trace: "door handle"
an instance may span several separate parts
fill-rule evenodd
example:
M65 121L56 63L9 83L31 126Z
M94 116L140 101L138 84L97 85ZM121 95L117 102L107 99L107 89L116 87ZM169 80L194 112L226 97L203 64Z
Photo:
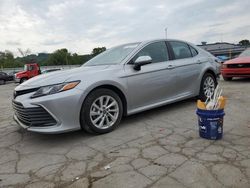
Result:
M202 63L201 60L196 60L198 61L195 63L200 64Z
M168 64L167 69L174 69L176 67L173 65L169 65Z

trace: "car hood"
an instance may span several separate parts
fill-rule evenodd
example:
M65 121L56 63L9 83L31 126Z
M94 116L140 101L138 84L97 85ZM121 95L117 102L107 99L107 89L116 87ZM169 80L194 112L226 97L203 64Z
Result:
M28 71L20 71L14 74L19 75L26 73Z
M240 64L238 63L242 64L246 63L250 63L250 57L237 57L239 58L232 59L225 62L224 64Z
M103 65L99 66L84 66L67 70L57 71L49 73L39 75L26 81L15 88L16 91L21 90L35 88L43 86L56 84L61 83L68 81L74 81L74 77L78 77L78 75L85 75L94 74L106 69L110 66L108 65Z

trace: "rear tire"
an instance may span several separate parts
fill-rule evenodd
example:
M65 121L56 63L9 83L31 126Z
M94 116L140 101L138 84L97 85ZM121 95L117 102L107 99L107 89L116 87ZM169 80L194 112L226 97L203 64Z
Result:
M232 77L224 77L222 78L226 81L232 81Z
M3 85L7 82L5 80L1 79L0 81L0 85Z
M213 96L215 88L216 88L217 84L217 83L216 79L214 75L210 73L205 73L201 81L199 97L202 101L206 101L206 100L209 96Z
M97 89L93 91L86 97L86 98L82 106L80 117L80 120L81 126L86 132L98 134L102 134L107 133L112 131L117 127L121 120L123 112L123 106L122 102L120 98L116 93L109 89Z

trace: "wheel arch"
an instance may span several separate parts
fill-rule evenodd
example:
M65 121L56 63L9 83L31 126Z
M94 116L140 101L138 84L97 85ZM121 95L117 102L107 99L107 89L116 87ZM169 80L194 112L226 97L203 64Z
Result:
M204 74L201 74L200 82L199 93L198 97L201 99L201 95L202 85L202 81L203 79L206 74L210 74L214 77L215 83L215 88L218 83L216 73L211 69L207 69L202 73Z
M217 76L213 70L211 69L207 69L203 74L202 78L206 73L209 73L213 75L215 79L216 83L217 82L217 78L216 80Z
M104 84L97 86L91 89L86 96L83 102L83 104L89 94L94 91L98 89L109 89L116 93L120 98L122 102L123 106L123 116L126 116L127 114L127 99L123 91L118 87L111 84Z
M206 73L209 73L213 75L216 81L217 84L217 78L216 74L214 70L210 68L206 68L203 72L202 70L202 74L200 74L199 81L199 85L200 87L201 85L201 83L202 79ZM199 93L200 89L201 88L199 87L199 90L196 92Z
M204 67L204 69L202 69L197 80L197 87L195 89L195 96L198 96L200 94L200 90L202 82L202 80L205 74L208 73L212 74L214 77L216 81L217 84L217 82L216 75L215 70L214 70L210 67L206 67L208 66Z

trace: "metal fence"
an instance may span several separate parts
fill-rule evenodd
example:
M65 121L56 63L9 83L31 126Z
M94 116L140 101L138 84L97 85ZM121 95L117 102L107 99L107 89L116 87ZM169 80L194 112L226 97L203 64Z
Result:
M80 65L59 65L57 66L43 66L39 67L41 68L41 71L51 69L59 69L57 68L64 69L70 69L82 66ZM19 68L6 68L0 69L0 71L8 73L14 71L21 71L24 69L21 67L17 67Z

